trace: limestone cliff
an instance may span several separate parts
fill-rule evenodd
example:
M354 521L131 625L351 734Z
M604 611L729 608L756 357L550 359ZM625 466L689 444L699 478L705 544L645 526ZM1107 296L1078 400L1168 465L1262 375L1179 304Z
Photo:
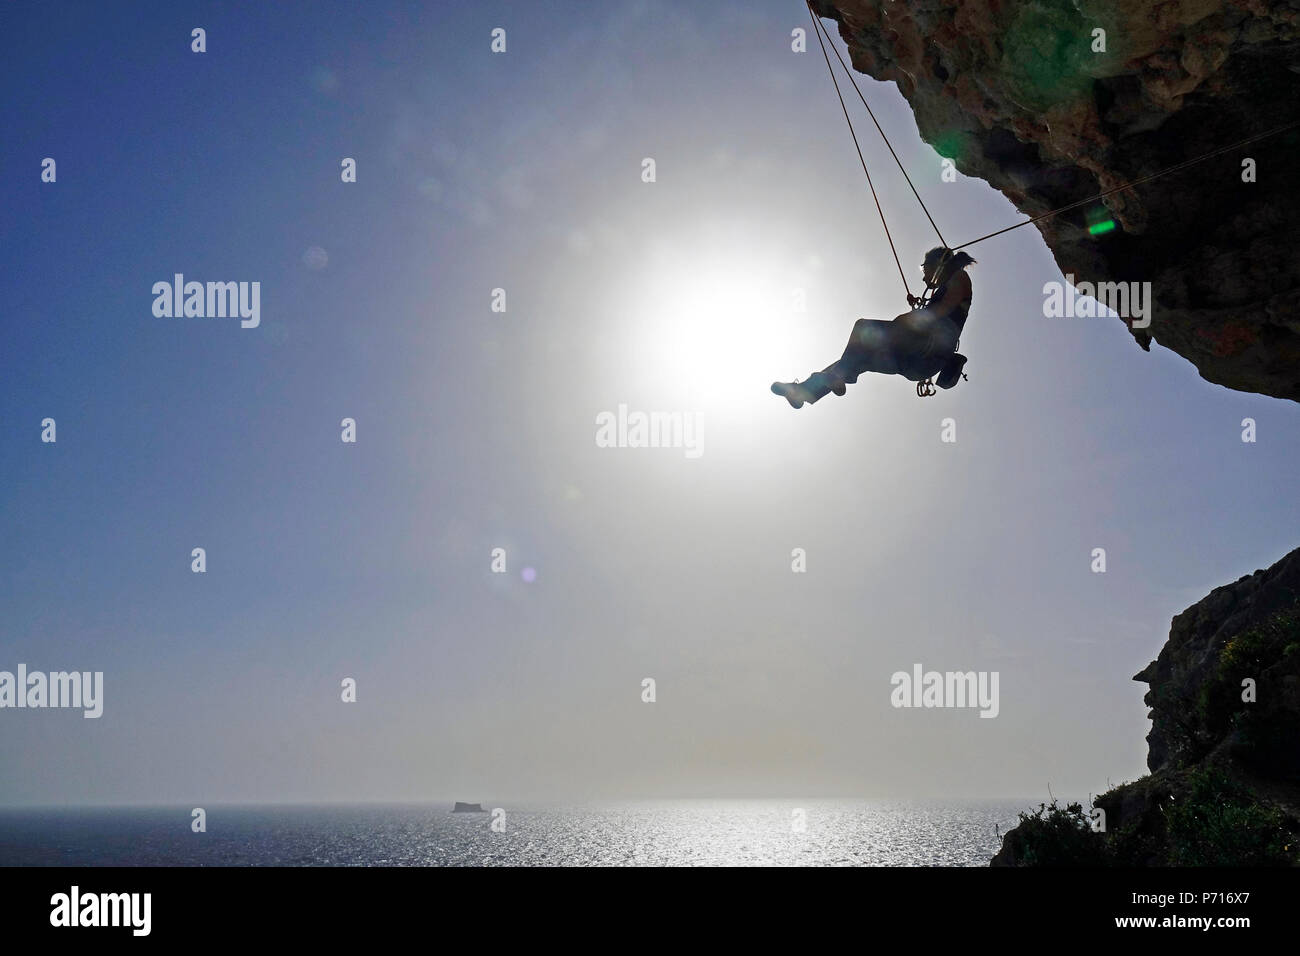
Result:
M895 83L911 105L921 136L964 173L989 182L1029 216L1070 204L1300 117L1300 0L812 0L818 14L836 20L856 70ZM1063 272L1088 281L1151 281L1155 304L1149 328L1129 330L1144 349L1154 340L1190 360L1207 380L1233 388L1300 401L1300 193L1291 164L1300 133L1294 129L1036 225ZM1242 181L1245 158L1254 159L1256 182ZM1101 29L1106 48L1094 51Z
M1277 650L1287 652L1270 659L1260 656L1259 638L1252 644L1249 637L1287 613L1300 599L1300 552L1298 548L1270 568L1218 588L1173 619L1169 638L1155 661L1133 678L1151 685L1143 701L1151 707L1152 728L1148 736L1148 766L1153 772L1203 757L1231 735L1239 739L1264 715L1289 723L1293 731L1286 747L1265 763L1264 772L1300 780L1300 684L1295 673L1300 669L1300 633L1294 633ZM1240 679L1270 682L1270 693L1249 707L1240 706ZM1225 687L1215 685L1224 666L1234 667Z
M1144 700L1151 708L1148 765L1153 774L1096 797L1093 804L1104 811L1105 833L1093 832L1091 817L1080 808L1043 808L1007 834L994 864L1077 863L1164 864L1294 864L1300 862L1300 552L1298 548L1271 567L1217 589L1173 619L1168 640L1155 660L1134 678L1150 685Z

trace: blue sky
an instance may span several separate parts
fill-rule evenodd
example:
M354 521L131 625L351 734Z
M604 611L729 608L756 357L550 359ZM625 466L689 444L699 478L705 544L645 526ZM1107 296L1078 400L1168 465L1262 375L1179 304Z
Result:
M1213 387L1170 351L1142 352L1115 319L1044 319L1042 284L1061 277L1036 230L1021 229L973 248L974 305L962 342L971 381L924 401L900 378L879 378L795 413L766 389L837 358L853 319L904 312L898 279L819 54L790 51L790 30L808 25L800 3L634 4L305 4L6 7L2 17L4 343L0 363L0 668L103 670L106 713L0 711L0 801L7 804L398 799L532 800L711 795L1024 796L1091 793L1143 773L1147 724L1135 673L1160 650L1171 617L1218 585L1270 564L1297 543L1295 404ZM895 87L857 78L948 238L964 241L1022 218L980 180L947 182ZM891 709L889 674L918 662L931 669L1000 671L1001 715ZM151 286L178 271L197 281L260 281L262 322L153 316ZM618 407L700 411L706 452L595 447L595 416ZM862 138L913 287L933 236L880 142ZM340 183L341 158L357 159L358 182ZM208 572L190 573L191 548L207 549ZM340 702L339 681L357 679L358 703ZM358 421L357 444L340 442L341 418ZM492 548L507 549L508 573L490 572ZM1090 572L1092 548L1107 548L1108 572ZM57 444L40 443L42 418L57 420ZM490 53L492 28L507 29L507 53ZM45 156L57 159L58 183L39 181ZM194 26L207 30L207 53L189 51ZM793 287L806 290L806 315L787 307ZM1242 418L1257 420L1258 442L1240 441ZM807 551L808 573L790 572L794 547ZM944 417L956 420L957 443L939 442ZM490 311L492 289L507 290L507 312ZM641 702L643 678L657 680L657 702ZM643 158L656 159L657 182L641 182ZM323 269L303 261L313 246L328 254Z

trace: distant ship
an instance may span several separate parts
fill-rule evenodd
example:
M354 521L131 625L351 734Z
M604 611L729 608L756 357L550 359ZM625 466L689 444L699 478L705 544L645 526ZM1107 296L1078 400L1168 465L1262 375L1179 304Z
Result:
M456 813L484 813L486 812L479 803L466 803L457 801L451 812Z

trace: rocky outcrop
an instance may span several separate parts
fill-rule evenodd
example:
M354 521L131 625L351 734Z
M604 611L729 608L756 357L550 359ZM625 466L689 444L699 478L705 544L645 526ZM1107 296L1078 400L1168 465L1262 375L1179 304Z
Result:
M1021 825L1007 833L995 864L1106 862L1133 865L1204 864L1238 865L1300 863L1300 552L1298 548L1271 567L1217 589L1173 619L1169 637L1156 659L1134 678L1150 685L1144 701L1151 707L1148 764L1153 774L1094 798L1101 818L1080 807L1041 807L1037 814L1022 814ZM1098 818L1105 823L1104 831L1094 829Z
M818 14L837 20L856 70L895 83L911 105L921 136L965 174L986 180L1029 216L1053 210L1300 118L1300 0L854 0L812 0ZM1300 195L1291 166L1300 131L1293 129L1037 224L1062 271L1081 281L1151 282L1155 302L1147 329L1129 329L1143 349L1153 340L1190 360L1209 382L1300 401ZM1255 182L1243 181L1243 159L1255 160ZM976 237L946 236L954 244Z
M1281 624L1300 599L1300 548L1269 568L1212 591L1207 597L1173 618L1169 638L1156 659L1133 678L1151 686L1143 701L1151 708L1152 729L1148 735L1148 767L1153 771L1201 759L1232 736L1239 740L1246 728L1236 726L1246 718L1257 721L1261 712L1300 731L1300 678L1300 634L1275 634L1282 643L1269 654L1265 644L1273 621ZM1295 734L1262 772L1300 779L1300 733ZM1255 680L1256 701L1248 708L1241 700L1241 680Z

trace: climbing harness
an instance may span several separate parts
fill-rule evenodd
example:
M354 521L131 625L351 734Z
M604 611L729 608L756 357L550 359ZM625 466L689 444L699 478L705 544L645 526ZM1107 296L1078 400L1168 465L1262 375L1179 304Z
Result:
M805 0L824 58L888 241L905 290L907 301L914 308L925 308L936 288L927 280L925 292L917 298L912 295L850 116L827 50L829 45L903 175L945 250L933 276L941 276L944 265L954 252L1027 225L1033 224L1173 173L1205 160L1300 126L1300 119L1286 123L1124 184L1103 191L1087 198L1049 211L956 246L948 245L852 74L851 70L830 37L829 33L814 9L811 0ZM917 395L924 398L936 393L930 379L917 383ZM961 378L968 380L964 372Z
M931 397L937 393L936 386L931 378L927 378L916 384L916 393L918 397ZM969 381L967 374L964 371L960 373L962 380Z

